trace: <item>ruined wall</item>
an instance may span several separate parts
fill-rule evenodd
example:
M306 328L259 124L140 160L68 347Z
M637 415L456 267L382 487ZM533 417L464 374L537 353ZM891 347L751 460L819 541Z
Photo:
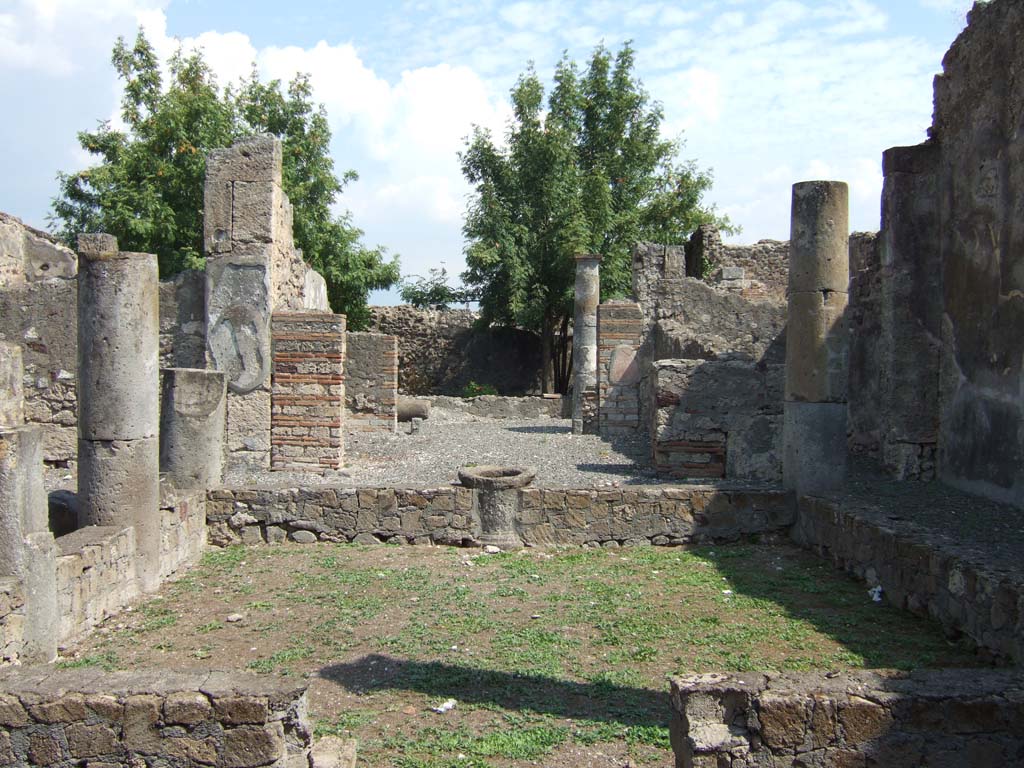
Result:
M635 285L654 280L647 289L648 303L642 305L647 323L640 358L641 423L649 430L652 462L661 473L682 478L721 477L776 482L781 476L781 423L786 305L769 294L753 296L745 289L737 290L687 277L656 278L658 270L673 269L672 264L647 265L649 250L634 256L634 270L649 272L654 276L635 281Z
M1024 90L1020 86L1020 70L1024 63L1024 7L1018 2L1002 0L988 4L976 4L969 17L969 24L945 56L942 75L936 79L933 139L939 144L941 157L938 175L943 314L941 324L939 460L943 479L964 488L1024 507L1024 395L1020 389L1024 370L1024 159L1024 132L1021 128L1024 109Z
M711 225L700 225L683 248L684 276L702 278L701 269L710 264L709 281L730 280L744 280L747 284L742 287L780 299L785 296L788 278L789 245L787 241L762 240L750 245L727 244L722 242L720 232ZM669 261L670 269L674 266L678 257L674 254Z
M1010 671L974 670L930 670L911 674L895 672L702 674L671 678L671 737L677 768L708 768L712 766L798 768L809 766L997 766L1019 764L1024 748L1018 705L1024 690L1020 675Z
M881 322L881 270L879 237L875 234L853 233L850 240L849 263L850 282L847 321L850 329L848 407L849 446L852 452L878 456L881 446L883 420L881 416L882 400L880 373L882 366L882 351L880 342Z
M23 630L25 619L25 599L22 582L18 579L9 577L0 578L0 667L19 662L23 648Z
M313 728L306 720L305 683L243 673L98 673L94 670L56 670L52 668L16 667L0 672L0 763L7 765L115 767L149 765L183 768L198 765L225 768L271 765L309 765Z
M398 338L382 334L350 332L346 334L345 387L346 428L353 431L384 431L393 432L397 430L397 399L399 368L398 363Z
M459 394L469 381L494 386L501 395L522 395L540 392L540 340L536 334L512 328L500 327L478 330L474 327L477 317L475 313L463 310L421 310L408 306L371 307L372 317L370 331L399 337L399 391L405 394Z
M325 488L300 489L218 489L208 493L208 515L211 543L218 545L276 543L289 539L300 542L349 541L356 543L462 544L475 541L480 536L480 520L474 492L461 486L428 490ZM783 492L735 492L697 487L638 486L623 489L587 490L526 488L519 491L515 530L528 545L675 545L703 541L735 539L747 535L783 531L793 523L792 507Z
M650 376L655 401L650 425L654 465L660 474L681 478L737 478L774 483L781 479L782 400L783 365L726 358L717 360L660 360L655 362Z
M77 256L72 250L59 243L51 236L24 224L16 217L0 212L0 290L48 279L73 277L77 272Z

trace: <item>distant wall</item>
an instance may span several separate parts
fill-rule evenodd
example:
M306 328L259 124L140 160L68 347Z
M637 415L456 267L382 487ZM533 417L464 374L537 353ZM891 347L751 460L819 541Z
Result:
M536 334L508 327L475 328L477 314L463 310L422 310L408 306L372 307L371 331L396 336L399 341L399 390L406 394L429 395L458 395L470 381L495 387L500 395L521 395L538 393L540 389L540 340Z
M723 244L719 231L711 225L701 225L693 234L684 248L685 276L700 278L702 266L706 263L712 267L708 278L713 280L729 274L735 275L734 279L752 280L763 286L766 293L779 298L784 297L788 280L789 241L762 240L750 245ZM742 270L741 276L736 270Z
M345 385L346 428L353 431L378 431L393 432L397 430L398 351L398 338L389 335L357 332L348 332L346 336Z

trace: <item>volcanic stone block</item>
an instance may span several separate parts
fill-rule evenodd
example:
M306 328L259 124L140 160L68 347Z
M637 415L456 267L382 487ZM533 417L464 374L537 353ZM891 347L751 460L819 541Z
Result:
M789 301L789 320L787 328L785 399L793 401L820 402L846 402L848 385L848 324L846 320L848 297L846 293L816 291L791 293Z
M810 181L794 184L792 196L789 286L789 292L833 291L847 293L849 284L848 265L848 240L849 236L848 209L849 192L846 183L829 181Z
M182 488L209 488L220 484L222 474L226 403L226 377L223 372L194 369L163 369L160 440L160 469L175 486Z
M97 250L82 250L78 286L78 421L80 437L89 440L125 440L156 437L158 428L159 388L159 302L156 255L110 251L115 246L94 236L88 243L97 245Z

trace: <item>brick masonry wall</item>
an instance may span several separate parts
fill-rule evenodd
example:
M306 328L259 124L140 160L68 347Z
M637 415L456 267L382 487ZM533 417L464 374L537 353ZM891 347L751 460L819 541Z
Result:
M634 433L640 425L640 361L638 357L645 329L644 318L639 304L632 302L608 302L598 306L597 330L598 342L598 391L597 395L598 431L602 437Z
M208 517L211 543L216 545L278 543L288 539L301 542L348 541L359 543L464 544L475 542L481 529L473 491L460 487L422 490L331 488L301 489L218 489L208 493ZM784 530L792 524L792 509L784 493L777 491L726 491L705 487L635 487L626 489L588 490L526 488L520 491L517 530L525 543L536 545L620 546L625 545L675 545L708 540L727 540L753 534Z
M124 768L144 765L183 768L200 765L216 768L240 768L308 764L312 727L305 719L305 683L243 673L176 673L155 671L144 673L98 673L94 670L61 670L50 667L12 667L0 673L0 764Z
M797 519L792 534L795 540L862 579L882 587L885 599L896 606L938 621L949 630L966 634L979 646L1018 664L1024 663L1024 579L988 565L983 554L966 546L961 547L919 529L910 522L896 520L886 515L877 516L870 510L844 507L840 502L816 498L804 498L798 503Z
M792 768L814 766L1018 766L1024 747L1020 702L1024 696L1024 680L1018 672L970 669L921 671L912 674L889 672L747 674L705 674L671 678L671 737L677 768L756 767Z
M344 460L344 398L345 316L322 313L275 313L272 318L271 468L278 470L323 471L342 468Z
M348 332L346 336L345 386L346 428L351 431L397 431L398 351L398 339L394 336L381 334Z

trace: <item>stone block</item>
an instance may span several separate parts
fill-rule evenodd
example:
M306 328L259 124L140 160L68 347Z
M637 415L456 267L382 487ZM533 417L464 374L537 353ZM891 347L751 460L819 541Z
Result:
M232 725L255 724L263 724L267 722L269 712L267 698L248 696L229 696L215 698L213 705L217 718L224 723Z
M207 178L204 188L204 252L209 255L232 251L232 240L231 236L232 218L233 186L232 181L215 178Z
M196 725L210 718L212 711L212 706L206 696L197 692L181 692L169 694L163 705L164 721L171 725Z
M221 765L225 768L256 768L283 760L286 756L283 728L281 722L274 722L263 727L243 726L227 730L224 735L221 756Z
M261 387L268 386L271 362L270 315L270 280L268 254L251 249L244 252L208 259L206 271L207 281L207 300L208 354L212 367L227 374L228 388L234 394L245 394Z
M231 148L213 150L207 158L207 179L215 179L227 181L260 182L280 181L282 172L282 143L273 136L264 135L251 137L239 140Z
M276 232L276 218L282 202L282 192L278 182L247 182L235 181L233 185L232 216L232 237L233 249L239 243L270 243L274 241Z
M65 729L65 733L71 755L75 758L83 758L96 757L113 754L120 751L115 732L108 726L101 724L74 723Z

